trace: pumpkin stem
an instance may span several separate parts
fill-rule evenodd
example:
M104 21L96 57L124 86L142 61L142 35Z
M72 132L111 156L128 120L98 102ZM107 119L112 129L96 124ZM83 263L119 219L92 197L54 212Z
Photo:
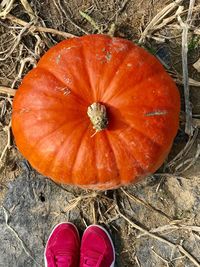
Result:
M87 113L89 117L91 122L93 125L93 129L96 129L95 134L100 131L101 131L106 128L107 128L108 122L108 120L105 106L99 103L94 103L88 107Z

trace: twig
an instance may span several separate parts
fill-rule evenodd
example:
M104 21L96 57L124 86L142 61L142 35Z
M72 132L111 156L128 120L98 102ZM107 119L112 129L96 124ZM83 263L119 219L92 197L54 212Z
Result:
M192 118L192 108L190 100L189 86L188 75L188 56L187 58L188 50L188 30L190 26L191 22L192 14L195 3L195 0L190 0L189 8L187 18L185 24L182 20L179 14L178 19L178 20L182 29L182 62L183 80L184 90L185 104L186 120L185 129L186 135L187 133L190 137L193 133Z
M10 121L8 126L6 126L4 127L4 131L8 132L7 133L7 141L6 145L3 150L0 156L0 164L1 164L4 157L7 151L11 146L11 132L10 134L11 128L11 121Z
M122 188L120 188L123 193L132 200L137 202L141 204L146 207L152 211L156 212L164 216L165 217L169 220L171 220L171 218L167 215L161 211L155 208L148 203L141 199L131 194L130 194L127 192Z
M177 224L172 222L171 224L159 226L159 227L151 229L149 232L154 233L156 233L168 231L171 230L169 231L183 230L187 230L191 231L198 232L200 233L200 226L191 225ZM145 235L146 234L141 234L140 237Z
M141 35L140 39L139 40L139 44L144 43L145 40L147 35L150 33L148 32L152 32L157 24L161 23L161 21L179 5L182 1L183 0L177 0L172 3L171 3L161 10L152 20L147 26Z
M135 256L134 258L138 266L139 267L141 267L141 265L136 255Z
M133 222L123 214L120 212L118 207L117 206L117 211L120 216L125 220L134 228L151 237L169 245L170 246L174 247L175 245L169 241L161 237L154 234L140 226Z
M53 2L59 14L61 19L61 23L63 24L63 20L62 11L63 9L61 5L60 0L55 0L57 1L53 0Z
M116 27L115 23L112 23L107 33L107 35L112 36L110 37L114 37L114 32L115 34Z
M185 6L179 6L175 14L165 19L163 19L163 21L159 24L154 26L154 30L156 30L156 31L164 27L171 22L179 15L183 13L184 7Z
M57 4L54 0L54 3L57 7L59 14L60 12L61 18L62 19L63 19L62 14L62 13L64 14L64 18L67 18L72 25L85 34L89 34L88 32L81 27L76 23L74 21L66 11L65 8L62 7L61 2L60 0L57 0L58 4L58 7Z
M99 218L99 221L104 223L104 218L102 214L100 206L100 202L98 200L97 202L97 206L98 214L101 219L101 221Z
M194 166L194 165L197 161L200 155L200 145L198 144L196 153L194 157L190 158L185 161L184 161L177 166L176 165L175 171L178 172L182 173L189 169L190 167ZM178 170L183 166L185 166L185 168L181 170Z
M20 0L23 6L27 12L30 18L30 20L36 22L38 18L36 14L34 12L32 8L28 2L27 0ZM43 36L44 40L44 42L47 46L49 48L52 46L51 42L50 42L48 37L47 37L46 33L42 32L41 35ZM38 41L38 38L40 38L39 36L35 34L34 36ZM39 26L42 26L43 21L42 22L38 22Z
M89 15L82 11L79 11L80 15L90 23L95 29L95 31L96 29L98 33L102 34L103 32L102 31L97 24Z
M166 263L167 267L169 267L169 262L157 253L155 250L151 249L154 254L162 261L165 263Z
M170 247L175 249L178 248L180 252L186 256L190 261L194 263L195 266L200 267L200 263L187 251L181 246L183 245L177 245L160 236L154 234L140 226L133 222L123 214L121 212L119 209L119 208L116 204L116 209L119 215L125 220L134 228L151 237L154 239L155 239L170 246Z
M173 172L174 173L168 173L165 172L161 173L155 173L152 175L150 176L155 177L157 177L162 176L160 177L169 178L167 177L171 178L178 179L183 179L188 180L188 178L178 175L177 174Z
M61 31L56 30L51 28L41 27L42 26L37 26L33 25L35 26L30 26L29 31L34 32L38 32L36 31L40 32L49 33L62 36L63 37L66 39L76 37L75 35ZM28 23L12 15L8 14L6 17L6 18L19 25L26 26Z
M14 96L16 92L16 89L13 89L8 87L0 86L0 94L4 94L12 96Z
M188 81L190 86L197 87L199 88L200 86L200 81L197 81L191 78L189 78ZM174 77L174 79L177 84L181 84L182 85L183 84L183 80L177 77Z
M195 127L193 136L190 136L188 141L182 150L169 162L168 162L166 167L169 168L173 167L177 162L181 160L182 161L184 157L186 157L190 151L194 143L197 138L199 131L197 127L196 129Z
M117 11L116 9L116 12L109 18L109 22L111 22L115 17L115 21L117 21L117 19L120 14L125 8L129 1L130 3L130 0L129 0L122 0L124 1L120 1L120 5L121 5Z
M65 17L66 19L67 17L67 21L68 19L70 23L75 27L81 31L86 34L90 34L88 32L74 22L70 17L69 15L68 17L68 15L64 8L62 8L60 1L61 0L58 0L58 4L60 8L58 9L62 11Z
M6 211L5 207L2 206L3 212L4 210L5 223L7 227L15 236L20 243L23 249L28 256L34 261L37 266L41 266L33 257L31 254L30 250L29 250L24 242L20 237L18 233L8 224L9 215L7 209Z
M29 27L30 29L30 27L32 23L31 21L31 23L27 23L22 29L14 41L14 42L9 52L7 53L6 53L5 57L1 58L0 57L0 61L4 61L12 54L15 49L19 44L21 40L22 36Z
M183 85L183 77L179 74L172 71L168 71L169 75L171 75L174 80L177 84L179 84ZM197 81L191 78L188 78L189 85L196 87L200 87L200 81Z
M30 5L27 0L20 0L21 2L21 3L29 15L29 16L31 20L31 21L35 19L35 15Z
M20 67L18 75L16 77L13 82L11 87L13 88L14 87L16 82L22 78L22 74L26 63L29 62L29 64L32 64L34 68L36 66L36 62L35 58L31 57L27 57L23 59L20 61Z
M94 201L91 201L90 203L93 217L93 224L96 224L97 222L96 214L95 209L95 205Z
M200 128L200 118L196 116L198 116L199 115L195 115L193 114L192 122L194 126L195 127L196 127Z
M115 208L115 203L111 205L110 206L104 213L104 215L105 215Z
M2 19L6 19L5 18L10 11L12 10L13 6L13 4L15 0L11 0L9 1L2 1L2 3L0 5L0 9L5 6L5 9L4 7L3 11L0 12L0 16Z
M62 211L67 212L75 208L76 208L77 205L84 199L92 198L96 198L97 195L99 195L95 192L94 192L84 195L78 197L71 200L70 199L70 203L71 204L67 205L67 207Z

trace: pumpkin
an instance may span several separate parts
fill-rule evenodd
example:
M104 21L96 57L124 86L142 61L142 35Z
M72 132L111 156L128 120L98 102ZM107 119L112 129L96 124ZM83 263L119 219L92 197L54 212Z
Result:
M156 58L140 47L127 40L119 38L114 38L104 35L89 35L65 40L51 48L39 61L37 67L31 70L24 78L14 98L12 120L12 127L17 147L34 168L44 175L60 183L76 185L85 188L106 190L129 184L156 171L160 167L170 151L178 126L180 107L180 97L176 85Z

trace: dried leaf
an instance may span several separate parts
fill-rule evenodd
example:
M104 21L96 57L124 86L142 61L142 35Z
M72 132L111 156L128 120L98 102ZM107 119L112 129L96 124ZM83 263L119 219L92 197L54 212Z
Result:
M200 57L193 65L194 68L199 72L200 72Z

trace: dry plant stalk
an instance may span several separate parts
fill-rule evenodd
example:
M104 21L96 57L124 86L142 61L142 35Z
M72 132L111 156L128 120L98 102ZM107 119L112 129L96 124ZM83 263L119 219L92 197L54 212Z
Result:
M10 150L11 144L11 121L10 121L8 126L6 126L2 129L4 129L5 132L6 130L7 136L7 142L1 154L0 155L0 164L1 164L6 153L9 148Z
M197 161L200 155L200 146L198 143L197 148L197 149L194 157L188 159L182 162L177 166L176 167L175 169L176 173L182 173L189 169L190 167L194 166L194 165ZM185 167L182 169L181 169L184 165Z
M103 33L99 26L97 24L89 15L82 11L79 11L80 15L85 19L93 26L95 30L97 30L98 33L101 34Z
M184 1L182 0L177 0L172 3L171 3L161 10L151 21L147 26L144 31L143 31L139 40L139 44L144 43L145 40L147 36L148 35L153 32L156 28L163 20L163 19L175 9L179 6L178 5L182 3ZM170 19L169 21L171 21ZM166 25L165 23L164 25ZM165 22L166 24L166 21ZM168 21L167 22L168 24Z
M28 23L27 22L26 26L24 26L20 32L14 40L14 41L10 50L4 57L0 58L0 61L4 61L12 54L15 49L19 44L23 35L30 27L32 23L32 22Z
M27 0L20 0L21 2L21 3L27 12L31 20L31 21L35 19L35 15L30 5Z
M30 25L29 31L33 33L34 32L38 32L49 33L62 36L63 38L68 39L66 38L71 38L76 37L75 35L68 33L60 31L50 28L43 27L39 26L32 25L31 27ZM12 22L25 27L28 23L10 14L9 14L5 17L8 19L12 21Z
M15 0L3 0L1 4L0 5L0 17L4 19L6 18L7 14L10 14L8 13L12 10L13 6Z
M18 73L13 82L11 87L13 88L14 87L16 82L22 78L23 71L25 66L27 62L33 66L34 67L36 67L36 61L34 57L27 57L23 59L20 62L20 68Z
M98 193L94 192L84 195L78 197L71 200L70 199L70 203L64 210L64 212L67 212L77 207L78 204L84 199L92 198L92 199L97 197Z
M169 267L169 262L161 256L152 248L151 249L152 251L155 255L156 256L162 261L166 264L167 267Z
M185 104L186 120L185 129L186 135L187 133L190 137L193 133L192 118L192 107L190 101L189 85L188 72L188 55L187 57L188 51L188 30L190 27L192 19L192 14L195 3L195 0L190 0L189 8L187 18L185 24L182 20L180 16L178 16L178 20L182 29L182 62L183 80L184 90Z
M194 68L199 72L200 72L200 57L193 65Z
M141 204L142 205L154 212L156 212L160 214L166 218L166 219L171 220L171 219L168 215L161 211L157 209L148 203L141 199L131 194L130 194L127 192L122 188L120 188L123 193L129 198L134 201Z
M64 18L68 20L72 25L85 34L90 34L80 26L72 19L71 18L67 13L65 9L65 8L62 7L61 2L60 0L53 0L55 6L57 10L60 14L60 16L63 22L63 18L62 13L64 16Z
M167 163L166 167L170 169L179 164L179 162L183 162L183 158L185 158L187 156L191 149L198 136L199 131L197 127L196 129L195 127L194 132L192 136L189 136L189 139L184 147L171 161Z
M180 74L170 71L167 72L172 76L172 77L177 84L183 85L183 78ZM197 81L191 78L188 78L189 86L198 87L200 87L200 81Z
M16 91L16 89L8 88L10 87L0 86L0 94L5 94L13 97L15 95Z
M198 232L200 233L200 226L191 225L179 224L179 222L172 222L169 224L160 226L156 228L151 229L150 232L152 233L156 233L168 231L171 230L169 231L173 230L171 231L178 230L186 230ZM146 234L141 234L140 237L145 235Z
M116 210L121 218L122 218L126 221L134 228L145 234L150 237L168 245L173 249L177 249L178 248L180 252L190 260L195 266L200 267L200 264L187 250L183 248L183 246L179 244L175 244L160 236L155 234L150 231L145 229L132 221L128 218L120 211L116 203Z
M157 30L156 31L164 27L175 19L176 19L178 15L182 14L184 10L184 7L183 6L179 6L177 10L174 15L170 16L170 17L163 19L163 21L159 24L154 26L153 30Z

